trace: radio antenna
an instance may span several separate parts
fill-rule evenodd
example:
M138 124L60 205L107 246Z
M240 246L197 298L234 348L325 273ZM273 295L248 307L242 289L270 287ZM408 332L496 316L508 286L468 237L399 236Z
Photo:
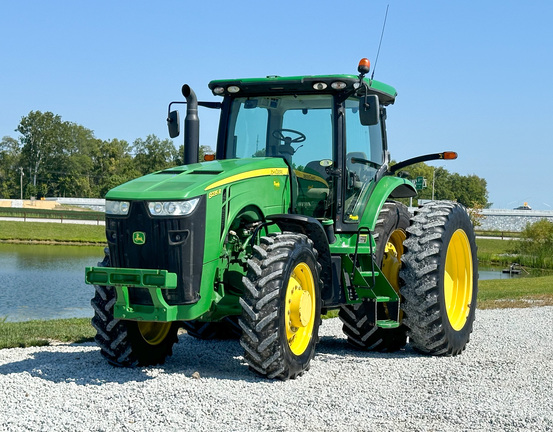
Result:
M378 60L382 41L385 29L387 18L389 6L389 3L387 6L384 20L381 34L379 43L376 57L373 69L370 80L372 82L375 73L376 67Z

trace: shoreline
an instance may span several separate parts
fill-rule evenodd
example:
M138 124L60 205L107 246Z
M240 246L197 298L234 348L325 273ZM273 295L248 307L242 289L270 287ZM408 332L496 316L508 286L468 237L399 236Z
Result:
M73 246L102 246L107 247L107 242L72 241L46 240L38 240L16 239L0 239L0 244L24 244L31 245L35 244L48 245Z

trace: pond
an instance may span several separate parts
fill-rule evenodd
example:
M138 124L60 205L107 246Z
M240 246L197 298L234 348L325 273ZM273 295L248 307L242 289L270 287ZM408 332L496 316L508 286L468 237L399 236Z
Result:
M84 270L86 266L95 266L103 257L103 246L79 246L0 244L0 319L6 318L6 321L23 321L37 319L46 319L92 317L93 313L90 301L94 294L94 288L84 283Z
M95 266L103 257L103 247L46 245L0 244L0 320L6 318L6 321L22 321L38 319L75 318L94 316L90 301L94 294L94 288L84 283L84 270L86 266ZM485 267L481 266L479 270L479 280L511 278L509 274L502 273L502 268ZM526 273L522 273L513 277L523 277Z
M516 265L512 268L513 272L509 272L509 266L499 267L495 267L479 265L479 280L504 279L519 278L523 278L545 276L553 274L553 271L521 267Z
M519 273L515 272L509 273L502 270L508 270L508 268L503 269L499 267L479 266L479 280L504 279L518 278L528 276L524 271L520 271Z

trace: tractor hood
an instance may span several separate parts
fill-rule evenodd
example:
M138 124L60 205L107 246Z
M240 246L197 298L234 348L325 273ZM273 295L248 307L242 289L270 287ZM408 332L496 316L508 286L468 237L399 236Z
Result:
M198 163L175 167L153 173L130 181L112 189L106 195L106 200L176 200L193 198L228 184L251 178L272 175L288 175L288 167L282 158L249 158L247 159L233 159Z

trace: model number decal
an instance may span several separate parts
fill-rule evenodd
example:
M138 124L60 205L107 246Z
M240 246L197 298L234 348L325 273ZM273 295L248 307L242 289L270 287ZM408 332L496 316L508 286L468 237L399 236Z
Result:
M219 189L209 192L208 197L210 199L222 193L222 189Z

